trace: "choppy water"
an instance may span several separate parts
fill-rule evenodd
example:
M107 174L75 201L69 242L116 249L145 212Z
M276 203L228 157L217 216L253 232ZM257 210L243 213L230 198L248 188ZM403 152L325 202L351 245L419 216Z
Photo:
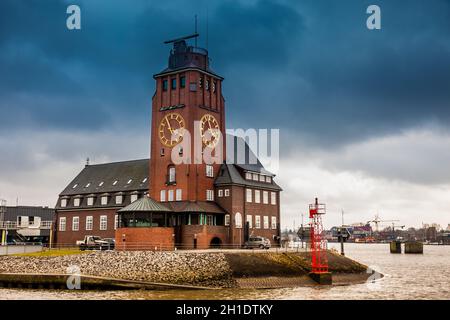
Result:
M106 291L102 292L92 291L62 291L40 290L0 289L0 299L279 299L432 299L450 299L450 246L424 246L424 255L397 255L389 254L389 244L346 244L345 248L347 256L365 264L382 273L386 276L372 283L347 286L323 287L306 287L279 289L261 290L235 289L215 291ZM338 244L330 244L330 247L340 248Z

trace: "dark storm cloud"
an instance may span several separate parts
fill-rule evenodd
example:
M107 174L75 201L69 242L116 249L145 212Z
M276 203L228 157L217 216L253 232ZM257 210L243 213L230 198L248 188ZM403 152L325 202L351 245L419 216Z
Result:
M119 121L141 126L147 133L149 108L154 85L151 75L165 68L169 47L162 45L162 40L193 32L193 15L199 13L200 45L206 45L206 9L209 13L209 47L214 69L226 78L224 95L227 101L229 127L276 127L290 130L299 135L310 137L313 142L339 144L373 135L384 134L436 118L446 125L449 119L450 83L450 6L448 1L377 1L382 10L382 31L370 31L365 28L367 1L200 1L196 2L178 1L161 2L157 1L76 1L82 8L82 30L74 32L65 28L67 1L30 1L4 0L0 3L0 111L13 116L7 125L9 130L32 125L51 128L96 130Z

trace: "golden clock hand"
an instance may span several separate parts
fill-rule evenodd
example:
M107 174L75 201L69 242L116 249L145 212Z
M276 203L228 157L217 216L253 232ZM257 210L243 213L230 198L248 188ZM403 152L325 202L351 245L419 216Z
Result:
M171 127L167 117L165 119L168 126L169 131L172 135L173 133L173 129Z

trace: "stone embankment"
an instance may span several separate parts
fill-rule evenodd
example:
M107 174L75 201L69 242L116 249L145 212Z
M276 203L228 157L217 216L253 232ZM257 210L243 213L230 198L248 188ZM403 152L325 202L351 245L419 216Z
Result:
M289 282L288 278L292 278L292 284L301 285L309 271L309 253L263 252L179 252L159 252L143 251L139 252L107 251L62 256L44 257L10 256L0 257L0 273L33 274L62 274L73 273L76 269L83 275L127 280L221 288L242 286L247 287L260 287L261 279L270 277L275 279L273 284L282 283L285 287ZM366 267L352 260L329 252L330 271L337 274L355 275L355 279L360 279ZM265 281L262 287L268 287Z

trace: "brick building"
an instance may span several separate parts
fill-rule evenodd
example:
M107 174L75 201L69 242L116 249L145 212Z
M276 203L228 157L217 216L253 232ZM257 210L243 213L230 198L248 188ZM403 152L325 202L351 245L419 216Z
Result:
M208 52L201 48L189 46L185 38L168 42L174 45L170 53L168 68L155 75L156 91L152 99L151 146L150 159L95 165L87 165L59 196L57 207L57 242L71 244L87 235L96 235L104 237L115 237L117 249L149 249L198 248L240 246L252 235L266 236L274 244L280 240L280 187L274 182L274 175L266 170L253 154L247 144L235 137L225 135L225 101L222 94L222 78L210 69ZM210 154L217 160L209 165L203 161L204 154ZM235 147L240 143L244 146L244 157L239 158ZM198 132L200 151L189 144L197 139ZM225 152L217 147L223 144Z

